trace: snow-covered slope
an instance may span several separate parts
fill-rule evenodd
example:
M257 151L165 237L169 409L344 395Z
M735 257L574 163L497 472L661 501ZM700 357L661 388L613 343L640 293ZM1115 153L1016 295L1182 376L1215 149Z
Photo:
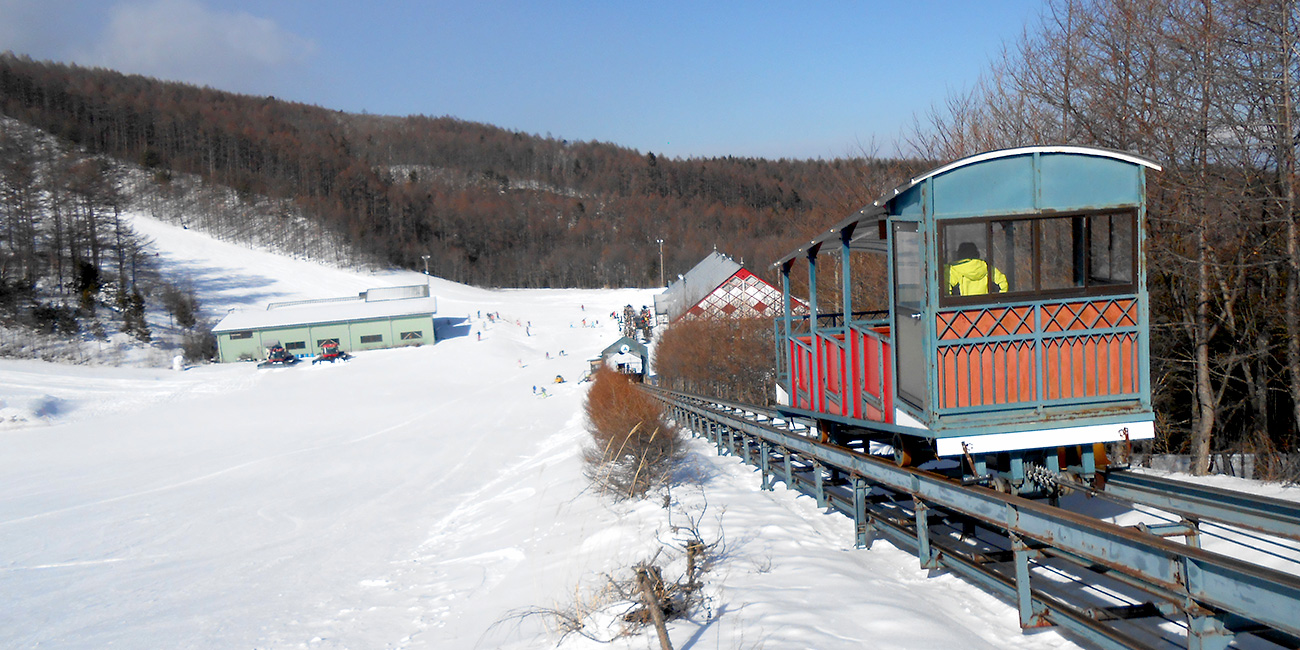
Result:
M691 620L672 623L676 648L1072 648L1053 631L1022 635L1014 608L950 576L927 577L914 558L883 543L868 551L852 550L852 525L843 517L823 515L812 500L783 491L760 493L754 472L697 444L691 484L677 488L667 509L661 501L614 505L589 490L581 470L583 385L575 383L588 359L619 336L608 314L625 304L651 304L648 290L485 290L432 279L442 315L470 318L470 334L422 348L361 353L349 364L258 371L250 364L207 366L176 372L0 361L0 399L27 404L34 417L0 429L0 647L551 648L560 636L537 611L597 603L606 576L625 577L628 566L659 553L670 573L681 561L669 527L692 513L724 552L706 578L705 601ZM197 233L136 217L135 226L155 239L161 254L184 269L213 315L274 300L321 297L424 280L411 273L352 273L211 241ZM620 639L613 647L570 634L563 647L645 648L648 635ZM534 385L554 396L535 398Z

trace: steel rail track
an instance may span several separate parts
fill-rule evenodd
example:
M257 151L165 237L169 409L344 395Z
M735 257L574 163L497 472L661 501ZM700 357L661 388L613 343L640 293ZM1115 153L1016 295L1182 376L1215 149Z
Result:
M1300 539L1300 506L1293 502L1217 488L1127 471L1111 471L1105 475L1104 493L1118 498L1159 508L1182 516L1194 523L1204 519L1292 539Z
M1087 490L1098 496L1110 497L1127 503L1155 507L1183 517L1184 523L1165 527L1161 532L1171 535L1190 535L1194 540L1199 522L1210 521L1300 541L1300 503L1133 472L1126 467L1113 467L1105 472L1100 490L1077 482L1069 485L1074 489ZM775 409L725 400L714 400L675 391L667 391L679 398L723 406L738 412L749 412L767 419L786 420L785 416ZM809 420L805 425L811 430L816 426Z
M857 546L866 548L877 535L916 553L923 568L947 569L1017 604L1023 628L1057 625L1107 649L1152 647L1141 635L1117 623L1128 619L1153 616L1186 618L1186 647L1198 650L1224 649L1237 634L1248 634L1294 647L1300 643L1300 577L1175 542L1148 532L1122 527L1047 505L976 486L968 486L936 474L896 465L843 447L824 444L799 432L810 425L761 407L650 388L646 389L664 404L678 424L712 441L721 453L732 453L760 469L764 489L772 489L777 479L816 498L819 504L844 512L856 522ZM1042 572L1060 567L1087 576L1083 582L1103 581L1116 586L1111 591L1136 595L1125 602L1103 601L1062 592ZM965 536L977 528L994 533L1001 546L971 545Z

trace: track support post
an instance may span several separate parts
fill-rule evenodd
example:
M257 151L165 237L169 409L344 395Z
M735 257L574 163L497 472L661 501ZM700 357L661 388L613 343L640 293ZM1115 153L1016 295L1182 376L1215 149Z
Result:
M823 475L824 465L818 460L813 460L812 467L815 489L815 497L819 508L825 508L828 504Z
M1013 551L1015 568L1015 581L1017 592L1020 625L1022 629L1027 629L1053 626L1040 613L1035 611L1032 593L1031 575L1029 565L1029 560L1033 552L1020 536L1013 533L1009 535Z
M783 447L779 447L783 462L784 468L784 480L787 490L792 490L796 489L794 478L792 458L789 449Z
M928 515L929 507L923 500L913 497L915 524L917 539L917 552L921 568L930 570L939 569L937 558L931 549L928 528Z
M1187 617L1188 625L1188 650L1223 650L1228 647L1233 639L1234 635L1224 624L1223 620L1207 613L1198 612L1198 607L1188 611Z
M853 515L855 523L856 533L855 548L869 550L874 537L874 532L867 511L867 495L871 488L865 478L855 475L851 480L853 499Z
M759 444L759 467L762 479L761 488L764 491L772 491L774 488L774 482L775 478L771 470L771 454L772 446L765 440L761 440Z

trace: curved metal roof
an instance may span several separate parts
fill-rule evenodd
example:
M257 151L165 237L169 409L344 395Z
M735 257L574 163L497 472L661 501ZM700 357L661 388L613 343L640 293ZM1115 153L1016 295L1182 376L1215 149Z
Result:
M1150 159L1125 152L1103 148L1071 145L1036 145L988 151L965 157L935 168L915 177L838 223L824 234L777 260L773 265L780 266L838 237L838 233L847 227L855 227L855 233L850 249L884 251L884 242L871 236L871 229L860 229L865 222L875 222L886 216L885 204L900 194L929 179L962 167L1001 158L1038 153L1059 153L1085 155L1115 159L1161 171L1163 167Z
M1001 158L1038 153L1060 153L1086 155L1110 158L1150 168L1161 172L1163 168L1158 163L1146 158L1125 152L1103 148L1071 145L1037 145L994 150L985 152L962 158L931 170L911 179L909 183L896 187L888 198L877 199L872 205L880 206L895 196L928 179L961 167Z

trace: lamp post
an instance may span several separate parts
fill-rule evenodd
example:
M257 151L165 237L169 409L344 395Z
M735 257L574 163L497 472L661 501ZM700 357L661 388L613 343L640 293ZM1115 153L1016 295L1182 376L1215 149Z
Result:
M421 256L424 263L425 271L425 276L429 275L428 262L431 256L427 254Z
M661 237L657 241L659 246L660 270L660 285L661 287L665 286L664 281L664 272L663 249L663 245L664 241Z

